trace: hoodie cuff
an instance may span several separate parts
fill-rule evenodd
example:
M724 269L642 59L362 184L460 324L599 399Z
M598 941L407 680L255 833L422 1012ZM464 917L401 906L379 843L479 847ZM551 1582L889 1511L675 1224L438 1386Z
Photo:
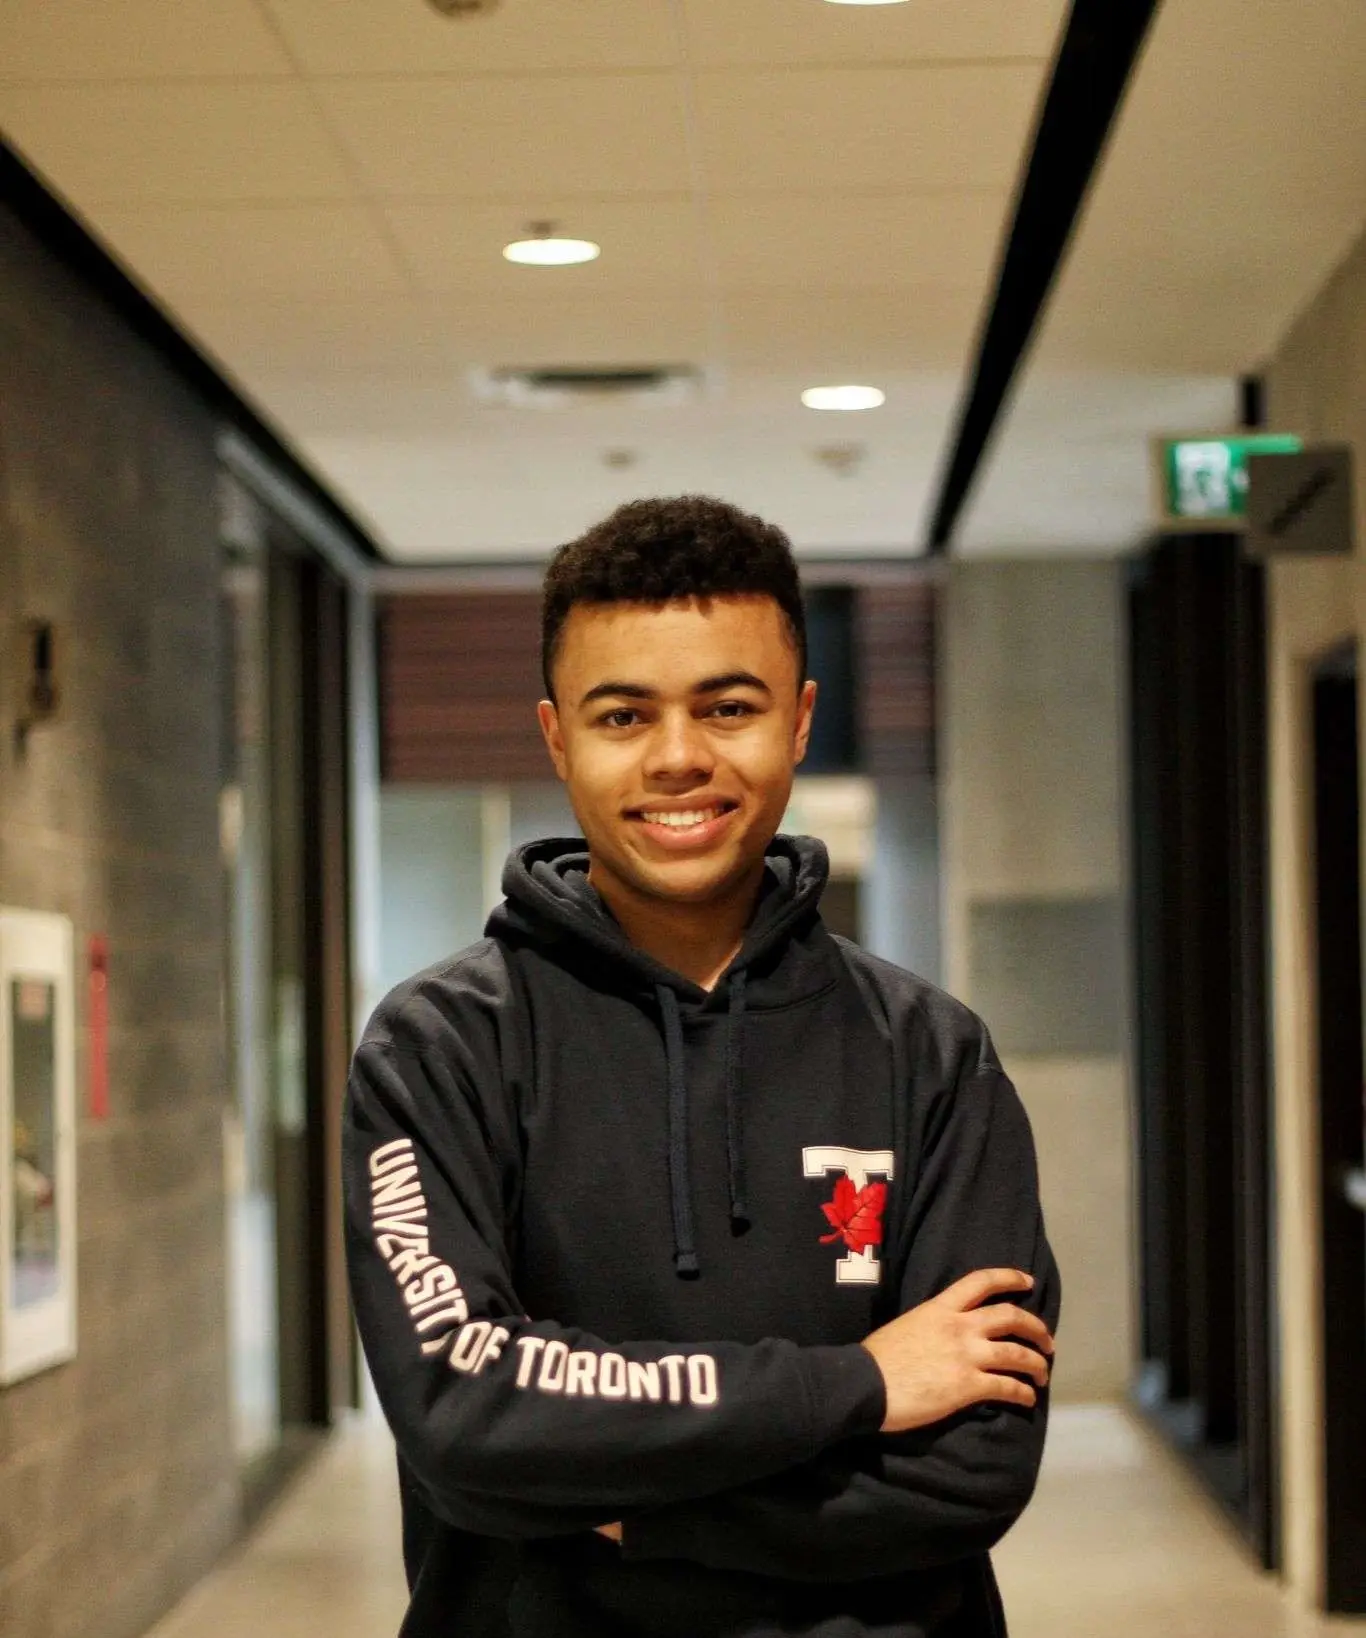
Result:
M806 1376L812 1415L813 1455L842 1440L879 1433L886 1416L886 1389L882 1372L873 1356L860 1343L843 1346L821 1346L802 1349L801 1360Z

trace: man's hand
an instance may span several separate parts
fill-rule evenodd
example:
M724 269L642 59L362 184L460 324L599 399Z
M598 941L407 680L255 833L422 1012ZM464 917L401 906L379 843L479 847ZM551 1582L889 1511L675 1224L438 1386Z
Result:
M1047 1384L1054 1342L1041 1318L1013 1304L988 1302L991 1297L1032 1289L1033 1276L1014 1269L978 1270L870 1335L862 1343L880 1366L886 1387L887 1413L881 1431L891 1434L930 1425L980 1402L997 1401L1032 1407L1037 1401L1037 1387L1006 1372L1028 1377L1040 1388Z
M596 1532L617 1544L621 1545L623 1527L621 1521L600 1526L594 1528Z

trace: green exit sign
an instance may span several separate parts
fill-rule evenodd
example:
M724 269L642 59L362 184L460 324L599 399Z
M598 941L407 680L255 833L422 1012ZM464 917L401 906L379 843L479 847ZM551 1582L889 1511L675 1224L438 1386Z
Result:
M1246 514L1248 488L1248 456L1256 455L1298 454L1304 446L1300 438L1286 434L1246 433L1161 440L1159 447L1163 520L1169 522L1239 525Z

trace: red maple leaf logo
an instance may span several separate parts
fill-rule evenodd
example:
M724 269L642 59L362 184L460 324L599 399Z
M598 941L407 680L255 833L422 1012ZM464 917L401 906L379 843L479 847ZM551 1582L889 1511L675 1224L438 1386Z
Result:
M882 1243L884 1208L888 1186L883 1182L871 1182L861 1189L856 1188L851 1178L846 1174L837 1181L832 1199L820 1207L835 1232L821 1237L821 1244L830 1244L842 1240L851 1251L857 1253Z

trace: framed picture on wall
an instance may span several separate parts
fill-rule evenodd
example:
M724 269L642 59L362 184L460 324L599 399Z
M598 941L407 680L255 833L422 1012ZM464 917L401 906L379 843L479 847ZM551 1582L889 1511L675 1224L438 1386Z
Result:
M64 916L0 908L0 1384L7 1384L74 1357L76 1349L76 1191L73 930Z

